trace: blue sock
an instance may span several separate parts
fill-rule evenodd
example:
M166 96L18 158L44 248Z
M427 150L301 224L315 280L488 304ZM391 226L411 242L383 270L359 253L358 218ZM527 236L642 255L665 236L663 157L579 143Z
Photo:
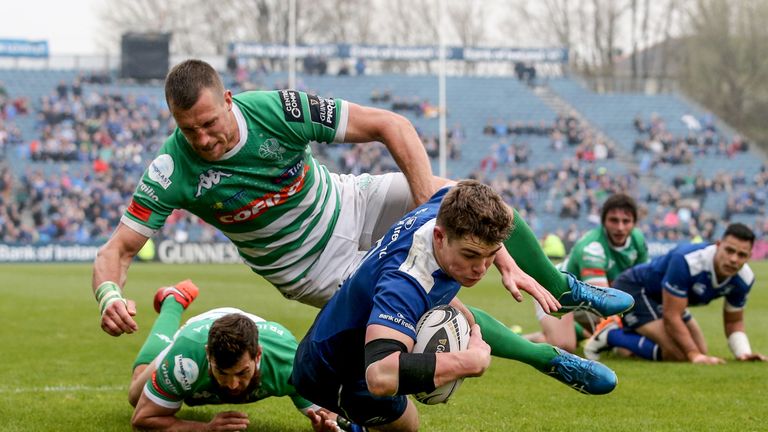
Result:
M649 360L656 361L661 361L661 349L655 342L635 332L621 329L612 329L607 334L607 340L609 345L627 349L639 357Z

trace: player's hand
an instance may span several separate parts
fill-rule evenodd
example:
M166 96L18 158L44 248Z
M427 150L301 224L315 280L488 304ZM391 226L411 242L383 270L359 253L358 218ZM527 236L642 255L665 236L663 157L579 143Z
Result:
M208 431L243 431L248 428L249 422L247 414L246 413L234 411L225 411L217 414L208 424Z
M759 361L764 362L768 361L768 356L763 355L758 353L752 353L750 354L745 354L741 355L736 358L739 361Z
M310 409L306 412L312 424L312 427L315 432L342 432L335 420L336 416L334 413L331 413L324 409L316 411Z
M482 338L481 328L476 324L472 324L470 332L470 337L467 350L465 351L469 357L468 366L468 372L465 376L472 377L481 376L490 365L491 359L491 348Z
M699 364L707 364L711 365L724 364L727 362L723 359L718 357L706 355L706 354L699 353L692 356L690 360L692 363Z
M126 301L113 301L105 310L101 318L101 328L107 333L113 336L119 336L124 333L132 333L138 330L138 326L132 317L136 315L136 306L133 300L126 299Z
M503 258L502 262L497 261L497 266L501 272L503 284L516 301L520 302L524 299L520 291L521 289L531 295L541 306L546 313L550 313L559 310L561 306L554 296L534 279L522 270L516 263L512 257L505 253L509 258Z

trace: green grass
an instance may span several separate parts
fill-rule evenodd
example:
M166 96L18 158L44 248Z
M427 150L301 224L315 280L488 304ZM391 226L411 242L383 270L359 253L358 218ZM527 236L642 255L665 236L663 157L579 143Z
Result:
M96 304L90 290L90 267L86 265L2 265L0 273L0 431L128 431L131 412L126 397L132 362L156 315L150 304L156 287L191 277L201 288L201 294L184 318L218 306L235 306L284 324L299 337L306 332L317 310L285 299L243 265L209 265L183 266L135 264L130 272L127 295L138 302L140 333L113 338L101 332ZM522 364L496 358L484 377L467 380L448 405L419 407L423 430L440 431L617 431L753 431L765 429L768 368L766 364L743 364L732 361L723 366L655 363L609 357L605 362L617 372L620 383L612 394L600 397L584 396ZM465 302L484 309L508 324L519 323L527 330L537 329L530 298L519 305L502 289L494 273L482 285L462 291L461 297ZM276 398L236 408L248 412L252 431L310 431L309 423L296 412L287 398ZM751 264L758 277L746 311L747 329L754 350L768 354L768 262ZM694 309L714 355L730 358L722 328L721 301L707 307ZM204 421L223 408L210 406L180 411L182 417Z

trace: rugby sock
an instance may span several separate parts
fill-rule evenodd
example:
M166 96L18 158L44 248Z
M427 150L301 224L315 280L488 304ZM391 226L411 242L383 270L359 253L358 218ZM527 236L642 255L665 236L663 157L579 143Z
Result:
M627 349L637 356L648 360L657 361L661 361L661 348L653 341L637 333L620 329L612 329L607 334L607 341L609 345Z
M574 328L576 336L576 340L579 341L583 340L587 338L584 333L584 329L582 325L581 326L578 322L574 322Z
M520 361L533 367L540 371L546 371L551 360L559 354L554 347L545 343L534 343L515 333L502 323L483 311L471 306L467 306L474 316L476 323L480 326L484 341L492 348L491 355L498 357Z
M160 352L170 344L175 333L179 328L184 307L171 296L167 296L162 304L160 313L155 321L145 342L141 348L133 365L134 370L139 365L151 363Z
M534 279L557 298L569 290L566 275L558 270L545 255L539 243L537 238L517 211L514 210L513 228L509 236L504 242L505 247L521 269Z

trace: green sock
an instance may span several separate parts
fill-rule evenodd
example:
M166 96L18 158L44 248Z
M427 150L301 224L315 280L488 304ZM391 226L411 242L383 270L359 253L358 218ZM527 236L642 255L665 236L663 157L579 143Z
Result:
M151 363L160 352L170 344L175 333L178 329L181 322L181 318L184 308L173 296L169 296L163 301L160 313L155 321L145 342L139 352L133 366L134 370L139 365Z
M518 212L514 209L514 219L512 232L504 242L505 247L521 269L534 279L557 298L569 290L568 283L565 274L558 270L545 255L536 237Z
M513 332L502 323L483 311L474 307L467 306L473 314L476 322L481 328L483 339L492 349L491 353L493 356L520 361L533 367L540 371L546 372L548 363L559 354L554 347L545 343L534 343Z
M576 336L577 341L580 341L586 339L586 337L584 334L584 330L583 326L579 324L580 323L574 321L574 328Z

